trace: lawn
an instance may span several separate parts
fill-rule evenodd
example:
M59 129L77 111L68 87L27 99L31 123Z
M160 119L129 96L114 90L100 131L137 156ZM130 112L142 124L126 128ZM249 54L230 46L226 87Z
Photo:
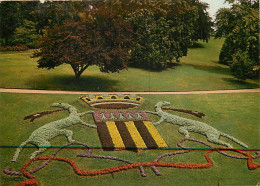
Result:
M224 40L223 39L217 40L212 39L207 43L199 42L196 48L189 49L187 57L183 57L179 64L161 72L150 71L134 68L130 68L119 73L112 73L106 74L99 71L98 67L94 66L89 67L83 74L80 83L76 83L72 69L67 65L63 65L53 70L41 69L37 69L37 59L30 58L33 51L31 50L25 52L3 53L0 54L0 87L5 88L47 89L50 90L67 90L102 91L182 91L205 90L232 89L259 88L259 80L249 80L242 82L233 77L228 67L218 63L218 56Z
M41 185L113 185L257 185L259 182L259 170L248 170L246 160L232 159L214 152L210 156L213 163L212 167L204 169L162 168L158 168L162 175L157 177L149 167L144 168L147 174L145 178L141 177L138 169L129 170L106 175L89 177L79 176L75 174L70 166L61 162L54 161L34 175ZM137 109L153 111L154 105L159 101L167 101L171 102L173 108L177 108L195 110L205 113L205 117L201 119L187 114L175 112L168 112L184 117L204 122L221 131L233 136L248 145L250 149L259 149L259 125L260 117L259 113L260 107L259 103L260 98L258 93L240 93L238 94L216 94L194 95L144 95L145 101L143 105ZM59 95L37 94L22 94L0 93L0 116L1 120L0 125L0 145L13 146L19 145L28 138L33 131L46 123L62 118L68 115L65 111L45 116L36 120L32 123L23 120L24 117L30 114L43 111L50 110L50 105L55 102L61 102L68 103L76 107L81 112L91 110L84 103L79 100L78 95ZM75 157L79 153L83 153L84 149L64 149L57 156L69 158L78 164L80 169L89 170L112 167L124 164L105 160L83 158ZM133 162L151 162L158 156L167 152L173 152L169 150L145 150L137 153L128 151L104 151L100 149L94 150L93 154L114 156L129 160ZM8 167L14 170L19 171L23 164L29 160L29 155L36 149L22 149L18 160L15 164L10 162L15 151L15 148L1 148L0 154L1 160L0 166L1 170ZM95 147L100 147L100 144L96 129L87 128L82 126L73 126L68 129L74 131L74 139ZM177 148L177 142L184 137L178 132L178 127L167 123L163 123L156 127L170 148ZM189 164L206 163L204 157L205 151L196 151L166 158L161 162L191 163ZM13 177L1 173L1 185L13 185L20 182L9 179ZM50 141L53 146L61 146L67 143L64 136L59 136ZM203 135L191 133L191 138L198 139L210 144ZM183 144L187 146L205 148L205 146L191 142ZM92 116L83 116L84 121L94 124ZM222 139L230 143L236 148L244 149L229 140L222 137ZM41 155L50 155L55 149L49 149ZM156 116L149 115L152 121L159 121ZM259 159L252 161L260 164ZM29 169L39 164L32 164ZM18 177L20 181L24 179L23 177ZM255 155L252 151L248 153Z

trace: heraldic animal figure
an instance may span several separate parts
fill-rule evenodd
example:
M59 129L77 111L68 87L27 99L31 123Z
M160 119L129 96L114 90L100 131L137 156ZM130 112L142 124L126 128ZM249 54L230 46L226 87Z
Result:
M60 135L64 135L70 143L76 141L72 139L73 133L71 130L64 129L64 128L79 124L89 127L94 128L98 128L94 125L91 125L86 123L79 118L83 116L83 115L93 113L93 111L78 113L78 110L74 107L68 104L62 103L54 103L53 102L52 107L57 107L65 109L69 111L69 116L63 119L62 119L48 123L32 132L31 136L25 141L17 148L12 160L14 162L17 160L20 152L25 145L29 143L34 145L38 147L44 147L51 146L50 142L48 141L55 137ZM31 154L30 159L34 158L35 157L39 154L47 150L47 148L38 148L40 149L36 151Z
M162 108L164 106L169 106L171 102L162 101L164 102L158 102L155 106L155 111L157 112L147 112L149 113L157 115L161 117L161 118L158 122L154 123L154 125L158 125L165 121L169 123L174 124L181 126L178 131L186 137L184 138L190 138L189 132L193 132L201 134L206 136L208 141L216 144L223 145L230 148L234 148L230 144L220 140L219 137L222 136L227 138L242 146L246 148L248 148L248 146L231 136L221 132L205 123L189 119L188 119L174 115L168 113L163 111Z

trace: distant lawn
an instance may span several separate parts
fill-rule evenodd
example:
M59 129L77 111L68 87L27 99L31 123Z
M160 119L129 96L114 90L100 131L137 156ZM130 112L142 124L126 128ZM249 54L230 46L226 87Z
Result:
M45 168L41 170L34 175L41 185L49 186L50 185L215 185L257 185L259 182L259 170L249 171L245 160L231 159L215 152L210 155L213 162L213 166L207 169L158 168L163 176L156 176L151 169L146 167L147 177L145 178L141 177L138 169L131 170L100 176L89 177L77 176L73 171L70 166L60 162L53 162ZM260 145L259 140L259 125L260 117L259 112L260 106L259 104L260 98L258 93L244 93L242 94L219 94L197 95L144 95L145 99L144 104L138 109L145 110L153 110L154 105L159 101L165 100L172 102L172 108L177 108L197 110L206 114L206 118L200 119L190 115L173 112L170 113L205 122L219 130L233 136L245 143L252 149L259 149ZM22 121L24 116L37 112L49 110L52 103L57 102L63 102L68 103L78 108L82 112L90 109L78 100L79 95L58 95L36 94L22 94L0 93L0 145L19 145L28 138L33 131L48 122L56 120L67 116L66 112L49 115L36 120L32 124L28 121ZM79 153L83 153L85 150L80 149L76 150L64 150L57 156L69 158L75 161L81 169L90 170L121 165L122 163L84 158L75 157ZM170 151L143 151L138 153L126 151L105 152L102 150L94 150L94 154L115 156L135 162L141 162L152 161L159 155ZM23 149L20 154L19 159L15 164L10 162L14 153L15 149L1 148L0 153L1 160L0 165L1 170L7 167L18 171L24 163L29 160L29 155L36 149ZM80 126L73 126L68 129L73 131L75 140L86 143L92 146L100 146L100 144L96 130ZM157 127L159 131L169 146L175 148L178 141L184 137L178 133L178 127L174 125L164 123ZM205 163L204 155L203 151L198 151L182 155L177 155L163 160L163 162L201 163ZM2 185L14 185L19 181L7 181L11 177L1 173L0 181ZM60 146L67 143L64 137L61 136L51 140L51 144ZM198 139L208 143L204 136L192 133L190 137ZM205 146L199 145L192 143L186 143L187 146L205 148ZM83 118L86 122L93 123L92 115ZM242 148L229 140L222 138L224 140L233 144L235 148ZM54 150L49 149L42 155L50 155ZM151 116L152 121L158 121L157 117ZM259 159L252 161L260 163Z
M209 43L204 43L200 42L196 48L189 49L187 57L183 57L179 65L160 72L149 71L135 68L130 68L120 73L106 74L99 71L98 67L94 66L89 67L83 74L79 84L75 82L74 74L70 66L66 65L63 65L53 70L37 69L37 59L29 58L32 54L32 50L24 52L6 53L0 53L0 87L5 88L47 89L60 90L73 90L96 91L181 91L204 90L231 89L258 88L260 83L256 80L248 80L242 83L232 76L228 67L218 63L218 58L219 52L223 43L223 39L219 40L210 39Z

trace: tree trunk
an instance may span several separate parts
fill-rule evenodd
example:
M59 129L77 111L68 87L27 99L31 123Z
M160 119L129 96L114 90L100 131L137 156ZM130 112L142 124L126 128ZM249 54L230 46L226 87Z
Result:
M76 82L80 82L80 75L82 74L77 74L75 73Z
M84 65L76 64L71 64L71 66L75 74L76 81L79 82L80 82L80 77L83 72L87 69L89 65L85 65L84 67Z

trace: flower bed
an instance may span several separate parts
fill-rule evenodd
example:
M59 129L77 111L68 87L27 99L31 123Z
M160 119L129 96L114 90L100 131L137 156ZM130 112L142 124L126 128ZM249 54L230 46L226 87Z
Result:
M21 173L8 170L10 169L4 169L4 173L8 175L16 176L21 174L28 179L21 182L19 185L37 185L39 184L35 177L32 174L40 170L50 164L54 161L64 162L71 166L76 174L82 176L96 176L133 169L139 168L141 174L144 178L146 175L144 167L150 167L154 171L156 175L160 175L160 173L157 169L157 167L165 167L184 168L191 169L208 168L213 166L212 162L209 155L213 152L219 152L226 151L224 152L233 151L239 153L246 157L247 163L249 170L253 170L259 168L260 164L252 162L252 159L256 158L245 152L240 150L218 148L210 149L206 150L205 157L206 163L201 163L203 164L197 163L193 164L160 162L159 161L164 158L176 155L181 155L188 152L195 151L191 149L185 150L186 148L182 146L182 142L186 141L190 141L202 144L210 147L210 145L195 139L183 139L177 144L185 149L183 150L179 149L178 151L170 153L163 154L157 157L154 161L148 162L142 162L136 163L116 157L108 156L92 155L92 151L89 145L81 143L71 143L64 146L59 149L50 156L45 156L33 158L23 165L22 170L21 168ZM110 160L117 161L125 163L125 165L116 166L114 167L97 170L84 170L80 169L76 163L70 159L61 157L55 157L57 154L59 152L66 147L73 144L77 144L82 145L87 149L87 153L83 154L78 154L78 157L95 158L106 160ZM40 161L41 160L48 160L40 166L32 170L26 171L27 167L36 161ZM235 158L234 156L230 158Z
M25 51L29 49L28 47L24 46L0 46L0 50L1 52L16 51Z

